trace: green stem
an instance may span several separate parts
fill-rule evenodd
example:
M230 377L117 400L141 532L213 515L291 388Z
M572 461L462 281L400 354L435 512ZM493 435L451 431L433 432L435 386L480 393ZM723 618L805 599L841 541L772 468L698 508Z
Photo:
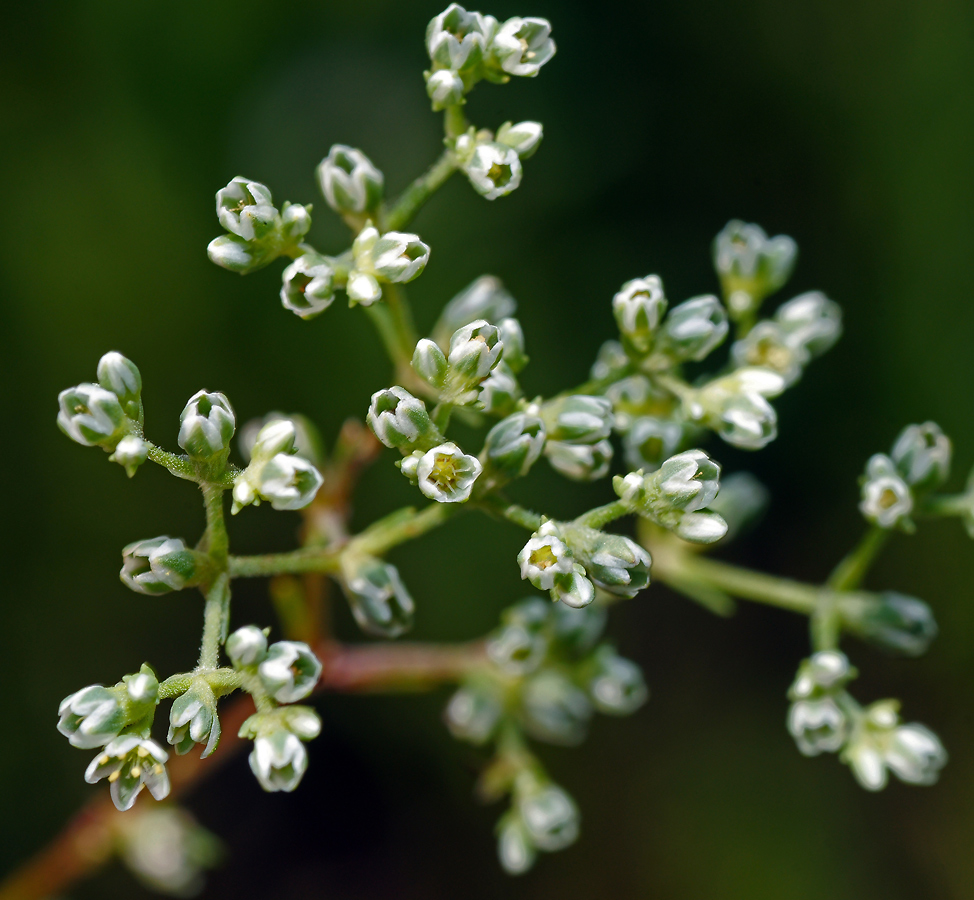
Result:
M955 495L936 495L926 498L923 502L919 511L923 515L944 516L962 516L970 514L974 504L974 499L969 492Z
M675 396L682 402L687 402L693 394L694 389L684 381L674 376L663 373L656 373L652 377L657 384Z
M269 576L278 574L325 573L338 571L340 551L318 547L311 547L284 553L249 556L231 556L228 560L228 572L232 578Z
M597 529L603 528L606 524L632 512L621 499L590 510L574 520L577 525Z
M448 427L453 409L453 404L446 402L440 402L434 409L431 418L434 425L441 434L445 435Z
M452 151L448 149L441 156L427 171L410 184L386 213L383 221L386 230L397 230L409 223L427 201L449 178L458 168Z
M205 548L217 568L226 569L229 541L225 521L223 496L225 488L211 484L203 484L201 488L203 492L207 524L205 539Z
M220 645L225 640L228 626L230 592L228 572L224 571L220 573L206 592L206 598L204 608L204 625L198 666L202 669L214 669L218 667Z
M480 507L525 529L533 532L538 530L541 526L543 517L539 514L513 503L509 503L501 497L485 497L478 501Z
M447 140L454 141L468 130L469 124L464 112L464 108L462 104L449 106L444 109L444 132Z
M148 447L148 458L167 469L175 476L183 479L200 483L202 478L197 467L188 456L171 453L146 440ZM234 481L240 470L229 464L219 482L211 482L225 489L232 488Z
M242 683L242 674L227 666L206 672L204 678L217 695L222 696L240 687ZM174 674L159 684L159 700L172 699L186 692L191 686L195 678L199 677L195 672Z
M835 591L849 591L858 588L877 556L884 546L890 535L890 531L873 524L862 538L857 546L842 560L829 577L827 586Z
M384 302L388 306L392 325L401 349L401 356L407 363L411 361L418 339L411 308L406 298L404 290L397 284L389 284L384 287L383 296Z

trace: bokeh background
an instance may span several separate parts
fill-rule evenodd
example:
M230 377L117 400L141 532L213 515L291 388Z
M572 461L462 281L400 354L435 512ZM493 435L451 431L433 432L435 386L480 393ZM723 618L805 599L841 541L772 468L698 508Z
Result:
M0 46L0 358L10 416L4 442L3 738L0 745L0 874L40 847L93 791L81 778L87 760L54 731L56 703L77 686L131 672L145 659L166 673L193 665L201 610L195 596L140 600L117 582L120 546L162 532L196 539L203 519L195 491L147 465L131 482L99 452L73 446L54 427L57 390L92 377L100 353L119 348L141 366L149 434L172 447L181 405L199 387L226 391L242 420L275 408L308 413L331 439L346 416L361 415L387 370L364 316L339 304L310 324L282 311L277 300L281 263L243 279L210 265L203 248L218 232L212 194L238 172L268 183L277 199L316 203L312 241L333 253L345 246L343 228L318 195L312 170L334 141L361 146L384 171L394 194L437 155L441 131L423 92L424 30L437 1L6 3ZM821 580L861 532L856 481L869 454L886 449L903 423L935 418L955 440L957 485L973 464L974 6L961 0L571 2L499 0L484 12L549 16L560 51L538 79L477 87L468 112L482 126L527 118L544 121L546 140L514 196L487 204L457 176L414 222L434 251L426 274L409 289L421 327L430 326L443 302L482 271L501 275L519 301L532 361L524 379L530 392L548 392L581 380L600 343L613 334L610 297L624 279L658 271L674 300L715 290L709 243L728 218L741 217L799 241L800 265L782 297L820 287L845 307L845 338L778 402L782 436L756 457L713 445L728 470L750 467L771 487L775 500L762 526L723 556L796 577ZM959 524L948 520L895 540L868 582L922 596L934 607L942 633L925 659L897 660L850 641L861 699L902 696L906 714L938 730L953 757L938 786L865 793L834 758L802 759L784 728L785 692L807 644L803 619L746 605L727 622L658 587L614 611L610 629L622 652L643 664L653 698L633 719L597 721L582 748L540 750L554 777L575 795L584 814L581 840L516 881L499 873L491 829L501 809L480 807L471 794L480 754L451 740L439 720L446 695L322 698L325 728L297 794L264 796L239 758L187 800L189 807L228 847L206 897L633 897L750 900L965 898L974 895L974 706L974 553ZM513 558L524 535L474 517L392 554L419 603L416 639L467 639L484 633L523 591ZM238 553L291 547L298 517L260 508L233 520L231 537ZM415 497L387 457L367 476L356 508L359 525ZM540 470L523 497L561 516L605 499L605 486L576 488ZM142 897L131 877L116 864L70 893L75 898ZM271 621L263 583L241 587L235 621ZM339 634L358 639L347 611L337 608Z

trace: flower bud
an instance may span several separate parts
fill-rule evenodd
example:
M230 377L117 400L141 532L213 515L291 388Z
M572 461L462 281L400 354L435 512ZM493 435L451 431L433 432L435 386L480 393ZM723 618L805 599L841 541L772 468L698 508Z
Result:
M83 750L103 746L113 740L127 723L127 716L118 691L98 685L90 685L64 698L59 706L57 730L69 739L70 744Z
M384 176L362 151L346 145L336 144L331 147L328 156L322 160L317 169L317 175L321 191L330 207L338 213L363 213L376 209L383 198Z
M608 473L614 451L611 443L607 438L594 444L578 444L549 440L545 444L545 455L552 467L562 475L575 481L592 481L600 479Z
M281 233L289 243L295 244L309 232L311 225L311 205L294 204L289 202L285 202L282 209L281 218Z
M597 586L616 596L630 598L649 585L651 559L648 552L629 538L592 529L573 527L569 533L573 553L584 568L586 576Z
M448 302L444 308L432 332L433 339L440 347L447 348L452 335L459 329L477 320L484 320L490 322L498 322L514 313L516 309L516 304L512 296L505 290L501 281L493 276L485 275L476 279Z
M109 457L110 461L116 462L124 467L129 477L133 477L138 468L145 462L148 456L149 446L143 439L134 435L127 435L121 439L116 446L113 454Z
M85 383L60 392L58 397L59 405L57 424L68 437L84 446L100 446L108 450L114 449L129 429L129 422L116 394L98 385Z
M278 248L267 243L250 242L235 234L223 234L212 240L207 247L207 253L210 260L217 265L228 270L242 275L251 273L269 264L279 255Z
M199 758L206 758L214 752L220 740L221 731L217 708L216 696L205 678L195 678L190 688L173 702L170 713L170 722L167 740L178 755L186 754L197 744L206 744Z
M234 667L240 669L255 667L261 663L266 657L268 644L266 634L255 625L250 625L239 628L228 637L225 646L226 652Z
M123 566L120 572L121 581L133 591L154 596L181 589L192 584L202 567L201 554L187 548L181 539L161 536L128 544L123 550Z
M537 75L541 67L553 57L556 51L555 42L550 38L551 28L550 24L546 19L533 17L527 18L516 17L507 20L499 28L491 43L491 61L507 75L533 77Z
M787 719L787 729L795 740L801 753L806 756L815 756L825 752L836 752L841 749L847 740L849 725L846 715L832 697L825 697L814 700L800 700L790 706Z
M344 553L342 557L343 585L354 617L362 630L370 634L386 638L396 638L412 628L415 612L415 605L403 583L395 566L375 557Z
M219 221L228 231L247 241L259 240L275 228L278 210L274 207L270 190L264 185L238 175L224 188L216 193L216 210Z
M136 365L118 352L112 351L102 356L97 367L97 376L101 387L115 394L126 416L135 421L141 423L143 418L141 398L142 382L140 373Z
M634 469L649 471L657 470L664 460L670 457L675 453L683 439L683 427L681 422L650 416L642 416L633 419L623 440L624 452L627 465Z
M866 519L882 528L889 529L897 527L910 533L914 528L910 515L913 509L913 495L908 485L900 475L894 462L885 454L876 454L869 459L862 481L860 510Z
M927 422L921 425L910 425L898 436L890 455L898 470L907 484L916 489L929 489L942 485L949 477L952 452L951 442L935 422Z
M542 669L524 682L521 697L521 716L525 730L535 739L553 744L576 745L584 739L592 709L586 694L556 669Z
M586 576L585 570L579 563L574 563L571 574L557 577L550 593L553 601L559 601L566 606L577 609L586 607L595 600L595 591L593 583Z
M759 226L732 219L715 239L713 251L714 264L720 279L731 317L737 319L754 314L762 299L780 288L790 276L797 254L797 246L791 238L783 235L770 239Z
M324 257L315 253L305 253L284 269L280 294L282 306L302 318L309 319L318 315L330 306L334 299L334 271L330 262Z
M455 106L463 103L464 87L463 81L457 72L451 69L441 69L436 71L424 73L427 93L432 103L433 111L439 111L451 106Z
M202 390L192 396L180 415L180 427L177 442L190 456L200 460L208 460L228 450L230 442L235 430L235 419L233 411L226 396L221 393Z
M576 805L568 794L558 786L550 783L540 783L534 776L524 773L515 787L517 808L530 841L536 848L550 852L559 851L571 845L577 838L579 830L579 815Z
M312 421L302 414L290 414L275 411L267 413L263 418L250 419L238 432L238 450L245 461L249 463L252 459L260 435L265 426L275 423L289 423L293 431L293 438L290 447L300 456L317 465L325 458L323 443L320 433ZM267 455L269 449L268 445L262 442L259 451L259 455Z
M914 723L897 727L893 733L885 754L885 765L904 782L913 784L928 785L935 783L939 777L939 770L947 763L947 755L937 735L922 725Z
M136 721L144 717L154 709L158 702L159 683L154 671L148 664L142 664L139 672L123 676L122 682L125 688L127 712L130 721Z
M349 299L350 305L361 305L366 307L381 299L382 289L377 279L373 275L353 269L349 273L346 288L346 293Z
M543 127L541 123L532 121L525 121L514 125L510 122L503 123L496 133L496 141L515 150L521 159L526 159L533 155L540 145L543 135Z
M503 712L501 705L493 692L481 685L467 685L458 690L451 698L444 713L447 726L454 738L478 745L486 743L494 733Z
M503 816L498 824L498 858L501 866L508 875L519 875L527 871L533 866L536 856L536 852L521 818L513 809Z
M293 791L299 784L307 768L307 752L302 742L302 737L280 724L277 728L263 724L261 733L256 736L253 750L248 758L251 769L263 789L268 792Z
M507 479L523 477L540 456L544 446L546 435L544 423L539 417L528 413L516 413L501 421L490 430L485 439L483 455L489 468Z
M165 765L169 755L154 741L142 738L134 734L125 734L112 740L92 762L84 774L86 782L93 784L107 777L111 784L111 797L118 810L125 811L131 808L143 787L147 787L151 795L158 801L169 795L170 784Z
M424 454L422 450L416 450L396 463L405 477L415 486L418 482L418 469L419 461L423 458Z
M475 406L490 415L505 416L512 414L516 408L517 402L522 396L521 388L512 371L505 361L507 349L505 344L505 358L498 363L485 380L481 382Z
M794 384L801 376L803 367L809 360L809 355L803 344L792 341L789 336L776 321L768 320L760 321L744 338L733 343L731 353L733 361L740 367L760 367L780 373L786 386Z
M448 394L458 403L469 402L476 398L475 394L467 400L468 396L490 373L500 360L504 347L497 328L483 320L476 320L457 330L451 338L448 357L449 368L448 379Z
M594 671L588 683L588 692L596 709L604 714L622 716L632 714L648 700L648 692L641 669L638 665L617 655L612 647L604 644L596 653L594 659Z
M801 347L812 357L819 356L833 346L842 333L842 309L818 290L804 293L781 305L773 318L785 335L790 346Z
M726 311L716 296L706 295L689 299L673 308L664 321L660 339L662 352L673 361L680 362L687 360L700 361L724 341L729 329Z
M604 397L581 395L570 395L543 404L542 413L549 435L552 440L576 444L595 444L611 435L613 419L612 402Z
M847 657L838 650L823 650L815 653L800 664L796 679L789 690L788 697L793 701L816 698L837 692L858 675L856 670L851 666Z
M522 168L519 155L516 150L504 144L495 142L481 142L476 145L468 160L463 164L462 168L474 189L488 200L493 200L511 193L519 186L522 178Z
M441 442L443 438L433 424L423 402L398 385L391 388L380 390L373 394L366 418L367 423L379 441L388 447L399 449L406 453L416 448L427 449Z
M552 605L538 598L529 598L508 608L502 615L502 627L491 634L487 644L487 654L490 661L508 674L519 676L534 670L543 662L548 650L548 642L545 631Z
M447 442L433 448L426 452L418 461L416 469L417 484L422 493L431 499L444 503L463 502L469 498L475 482L483 470L481 464L475 457L464 454L456 444Z
M368 221L353 243L353 253L356 271L393 283L406 283L420 276L428 261L430 250L415 234L395 232L381 233ZM351 287L353 277L350 273L348 282Z
M251 451L251 460L247 468L234 481L232 514L236 514L244 506L267 499L275 510L295 510L303 508L312 502L323 481L321 474L310 462L294 454L295 426L289 419L269 421L258 434Z
M685 412L690 418L715 430L726 442L743 449L760 449L777 436L777 418L774 410L765 398L781 393L785 387L785 380L778 372L759 367L744 367L729 375L713 380L695 392L694 399L684 405Z
M422 339L417 342L411 362L412 367L417 375L432 386L442 390L445 383L449 367L447 357L437 344L429 339Z
M642 277L625 283L613 299L613 311L621 334L638 353L646 355L652 347L656 332L666 310L667 302L660 277L653 275Z
M431 60L436 67L461 72L470 72L482 62L497 22L491 17L482 15L478 12L469 12L456 3L452 3L429 22L426 33L426 46Z
M514 374L521 372L529 360L524 351L525 345L523 331L518 320L510 317L506 317L498 322L497 327L500 339L504 346L503 356L504 360Z
M937 634L938 628L930 607L919 599L895 592L889 591L876 595L853 595L845 597L839 607L844 626L861 637L886 649L909 656L917 656L925 652Z
M288 641L280 641L270 645L264 659L258 664L258 675L265 688L275 700L281 703L292 703L309 695L314 688L321 674L322 665L308 645L302 642Z

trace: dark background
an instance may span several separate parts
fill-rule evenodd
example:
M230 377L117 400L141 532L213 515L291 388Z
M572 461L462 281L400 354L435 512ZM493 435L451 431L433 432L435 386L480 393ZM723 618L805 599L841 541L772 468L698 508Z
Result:
M387 369L363 315L338 304L311 324L282 311L277 301L281 264L243 279L210 265L203 248L218 232L212 193L238 172L268 183L277 201L315 202L314 242L327 252L344 248L344 229L319 197L312 170L334 141L363 147L397 192L438 154L441 126L423 94L424 30L438 3L357 2L7 3L0 45L0 336L7 398L2 687L6 728L0 747L0 873L35 851L94 790L81 780L89 754L72 750L53 728L58 700L85 683L114 680L147 659L164 674L192 666L201 617L195 594L152 601L127 592L116 579L121 545L163 532L196 540L203 517L192 488L147 465L131 483L97 451L73 446L54 426L58 390L92 377L100 353L119 348L142 368L148 434L173 448L181 405L199 387L226 391L242 421L275 408L308 413L331 440L345 416L361 415ZM582 379L601 341L613 335L610 296L625 279L658 271L674 300L715 290L709 243L728 218L741 217L799 241L800 264L783 297L821 287L846 310L846 336L778 403L782 436L756 457L713 444L728 471L748 465L773 489L774 503L762 527L724 556L795 577L821 580L861 533L856 480L869 453L885 450L903 424L935 418L956 441L956 485L974 463L971 245L974 229L974 5L956 0L780 0L498 4L484 12L549 16L560 51L538 78L476 88L468 112L483 127L530 117L544 122L546 139L514 196L487 204L457 176L414 222L433 250L429 269L410 290L422 328L454 292L483 271L500 274L518 299L532 361L524 379L530 392L550 392ZM451 740L439 720L446 693L417 697L327 697L318 703L325 725L299 792L264 796L240 759L191 796L187 805L229 845L226 863L210 879L207 897L426 897L881 898L968 898L974 893L974 732L970 688L974 665L971 543L956 522L933 522L894 542L868 582L923 596L937 612L942 635L921 661L895 660L850 641L860 700L902 696L906 714L940 733L952 757L938 786L865 793L834 758L802 759L784 728L785 691L807 646L803 619L752 606L725 622L658 587L614 611L609 632L646 670L652 701L631 720L598 720L582 748L540 752L583 809L582 839L517 881L498 872L492 830L500 809L479 807L471 793L480 754ZM483 633L522 591L513 558L524 534L474 517L392 554L419 604L416 639L466 639ZM297 517L260 508L231 522L236 552L292 547ZM358 524L416 498L387 455L367 478L358 504ZM607 500L607 484L578 489L540 469L524 496L557 516ZM71 895L106 898L141 896L116 865ZM241 585L234 621L272 621L260 581ZM349 615L338 611L339 632L355 638Z

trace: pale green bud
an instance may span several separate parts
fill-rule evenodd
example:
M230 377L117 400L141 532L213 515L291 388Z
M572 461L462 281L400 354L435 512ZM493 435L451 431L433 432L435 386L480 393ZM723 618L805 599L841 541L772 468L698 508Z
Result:
M893 733L885 754L885 765L904 782L913 784L928 785L935 783L939 777L939 770L947 763L947 755L937 735L922 725L913 723L897 727Z
M876 595L852 595L845 598L839 607L843 625L857 635L888 650L910 656L916 656L925 652L939 631L930 607L920 599L890 591Z
M548 650L548 641L544 629L548 622L551 604L537 598L529 598L505 610L502 616L502 627L491 634L487 642L487 654L490 661L507 673L520 676L536 669L544 660Z
M133 477L137 469L148 459L149 446L143 439L134 435L128 435L120 440L109 459L123 466L129 477Z
M666 300L661 279L655 275L643 277L625 283L613 299L613 311L621 334L638 353L645 354L650 351L667 306Z
M550 38L551 27L547 19L533 17L525 18L516 17L507 20L498 29L491 42L490 53L492 62L508 75L533 77L538 74L542 66L552 58L556 51L555 42Z
M596 359L591 368L590 375L593 380L618 380L631 366L631 360L620 342L613 340L603 342L598 352Z
M608 473L614 453L611 441L605 439L593 444L579 444L550 440L545 445L545 455L552 467L562 475L575 481L594 481L603 477Z
M488 468L508 479L525 476L541 454L544 446L546 435L544 423L538 416L527 413L516 413L496 424L486 435L483 454Z
M518 400L522 397L522 390L516 378L506 362L507 347L505 343L504 356L487 377L480 385L475 406L490 415L506 416L514 411Z
M122 681L126 698L127 713L131 722L142 718L153 710L158 702L159 683L154 671L148 664L142 664L139 672L123 676Z
M521 372L529 360L525 353L525 342L522 328L518 320L511 317L506 317L497 323L497 327L500 338L504 346L503 356L506 363L514 374Z
M219 221L227 230L247 241L259 240L275 228L278 212L274 206L270 190L265 185L238 175L228 185L216 193L216 210Z
M442 437L433 424L423 402L398 385L391 388L380 390L373 394L366 418L367 423L380 442L388 447L399 449L405 454L417 448L427 449L442 442Z
M330 306L334 299L334 269L328 259L316 253L305 253L284 269L280 294L282 306L302 318L309 319L318 315Z
M251 462L255 445L261 432L267 425L283 421L290 424L293 429L293 437L291 446L299 455L317 465L324 460L325 456L322 438L314 423L304 415L296 413L288 414L276 411L267 413L263 418L250 419L238 432L238 449L246 462ZM261 454L266 456L269 449L266 444L261 447Z
M367 156L359 150L346 145L336 144L331 147L328 156L322 160L317 169L317 175L320 188L329 206L338 213L363 213L377 208L382 199L384 187L384 177Z
M660 467L663 461L675 453L683 439L683 425L678 421L650 416L641 416L633 419L623 440L624 453L627 464L634 469L652 471Z
M253 624L238 629L228 637L225 646L226 652L234 667L240 669L256 667L266 658L268 645L266 633Z
M875 454L869 459L861 484L861 499L859 508L864 517L882 528L899 528L910 533L914 528L910 515L914 506L912 493L909 486L899 473L894 462L885 454Z
M86 782L93 784L107 777L111 783L110 794L115 805L121 812L131 808L143 787L147 787L154 799L161 800L168 796L170 789L169 777L165 767L168 755L155 741L141 738L133 734L126 734L112 740L92 762L84 774Z
M541 414L545 421L548 432L552 440L576 444L595 444L611 435L613 420L612 402L605 397L581 395L570 395L546 403L542 408Z
M777 436L777 415L765 398L782 393L786 382L780 373L762 367L744 367L731 374L710 382L695 392L694 399L685 404L685 411L690 418L712 428L727 442L743 449L761 449Z
M351 306L356 304L368 307L380 299L382 295L382 290L378 280L371 274L355 270L349 272L346 288L346 292Z
M449 368L448 379L448 393L457 402L469 402L476 399L476 394L470 395L490 373L500 360L504 347L497 328L484 320L476 320L458 329L451 338L448 357Z
M790 276L797 254L797 246L791 238L783 235L771 238L757 225L731 220L715 239L713 250L714 264L721 282L731 317L736 319L753 314L763 298L780 288Z
M523 174L519 155L514 148L495 142L481 142L476 144L468 159L463 163L462 168L474 189L488 200L493 200L511 193L519 186Z
M515 789L517 808L531 843L540 850L555 852L566 848L577 839L579 831L579 813L574 801L563 789L549 782L542 782L531 773L525 772L519 776Z
M228 450L230 442L235 430L235 419L233 411L226 396L221 393L202 390L192 396L180 415L180 427L177 442L190 456L200 460L208 460Z
M206 744L199 758L206 758L214 752L220 740L221 730L217 709L217 699L211 687L204 678L196 678L189 689L173 702L170 713L170 722L167 739L179 756L187 753L198 744Z
M284 727L268 728L254 739L254 748L248 758L251 769L263 789L269 792L285 791L290 793L298 786L307 768L307 752L300 737Z
M908 485L919 490L928 489L942 485L949 477L952 452L951 442L935 422L927 422L921 425L911 425L906 427L897 438L890 455L898 470Z
M516 309L516 304L513 298L504 288L500 279L490 275L484 275L476 279L448 302L444 308L432 332L434 341L443 348L448 347L451 336L459 329L476 320L484 320L490 322L497 322L512 315Z
M533 155L540 145L543 135L543 127L541 123L532 121L525 121L513 125L509 121L500 126L496 134L496 142L508 146L515 150L521 159L526 159Z
M281 234L291 243L296 243L307 234L311 226L311 205L294 204L286 201L283 206L281 216Z
M124 412L129 418L141 423L143 418L141 398L142 382L140 373L136 365L118 352L112 351L102 356L97 367L97 375L100 386L116 395Z
M425 454L420 450L416 450L396 463L403 475L409 480L411 484L416 485L418 481L418 464Z
M442 503L464 502L469 498L474 485L482 470L482 465L476 457L464 454L456 444L447 442L433 448L426 452L418 461L416 468L417 487L428 497Z
M295 426L290 420L282 419L266 423L258 434L251 451L251 463L234 481L232 514L236 514L244 506L267 499L275 510L295 510L303 508L312 502L323 481L321 474L310 462L294 454Z
M235 234L223 234L212 240L207 247L207 253L210 260L221 267L239 274L248 274L265 266L278 257L278 248L264 242L251 242Z
M585 569L578 563L574 563L572 573L556 578L555 583L550 593L553 600L573 608L582 608L592 603L596 597L593 582L586 577Z
M129 421L116 394L98 385L86 383L64 390L58 395L59 407L57 425L71 439L84 446L100 446L107 450L114 449L130 428Z
M842 309L818 290L804 293L781 305L775 313L774 319L784 333L789 344L793 346L801 346L813 357L821 355L834 345L842 334Z
M316 685L321 674L322 665L310 648L306 643L291 641L279 641L269 646L265 658L258 664L258 675L265 688L272 697L280 703L293 703L309 695Z
M121 581L133 591L154 596L160 595L192 585L205 564L203 555L187 548L181 539L161 536L132 543L123 548L123 566L120 572Z
M57 727L59 732L68 738L71 745L83 749L89 749L105 745L115 738L128 721L119 691L98 685L90 685L64 698L59 706Z
M343 586L354 617L364 632L386 638L397 638L412 627L416 607L403 583L395 566L375 557L347 553L342 555Z
M447 726L454 738L478 745L484 744L494 733L503 712L502 706L493 692L480 685L467 685L456 692L451 698L444 713Z
M760 322L742 339L735 342L731 350L732 360L740 367L759 367L773 370L781 375L787 387L793 384L801 377L803 366L811 359L804 344L791 340L789 334L776 322L769 319Z
M427 93L432 103L432 107L434 111L442 110L449 106L455 106L463 102L464 88L464 82L456 71L449 69L441 69L431 72L424 72Z
M649 585L651 559L648 552L630 538L593 529L573 527L568 533L575 558L584 568L585 575L598 587L616 596L631 598Z
M367 306L377 298L376 286L359 284L356 276L364 275L387 282L404 283L411 281L421 274L429 259L430 248L414 234L395 232L381 233L368 221L354 241L352 250L356 269L350 272L346 289L350 299Z
M632 714L646 702L649 693L640 667L632 662L619 656L611 646L603 645L596 653L593 660L593 672L588 682L587 689L596 710L605 714L623 716Z
M660 351L672 360L679 362L687 360L700 361L724 341L729 329L726 311L716 296L706 295L689 299L673 308L664 321L660 337Z
M426 33L426 47L431 60L436 67L463 72L468 72L476 68L482 62L497 22L477 12L469 12L456 3L451 3L444 11L433 18L428 25Z
M417 344L411 361L412 369L425 381L432 386L440 389L444 387L449 366L447 357L437 344L429 339L421 339Z
M849 731L849 723L846 715L832 697L827 696L817 699L796 701L789 708L787 719L787 729L794 739L801 753L806 756L815 756L825 752L836 752L842 748L847 739Z
M536 856L536 852L521 817L516 810L511 810L502 817L498 824L498 859L505 872L510 875L519 875L527 871L533 866Z
M801 663L795 680L788 692L788 697L793 701L816 698L838 692L850 681L856 677L857 673L843 653L837 650L823 650L815 653Z
M576 745L584 739L592 709L587 695L562 673L553 669L542 669L524 681L521 696L521 714L525 730L535 739L555 744Z

